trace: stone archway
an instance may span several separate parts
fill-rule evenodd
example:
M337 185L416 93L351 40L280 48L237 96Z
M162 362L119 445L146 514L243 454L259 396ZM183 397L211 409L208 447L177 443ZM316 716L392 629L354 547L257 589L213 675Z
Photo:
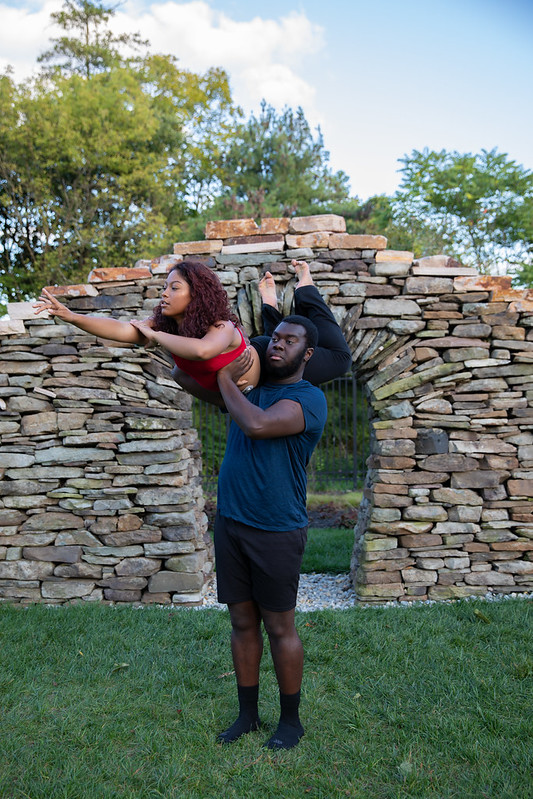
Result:
M364 303L360 326L389 331L370 340L362 335L355 355L356 367L366 375L373 415L372 425L373 443L365 495L357 528L352 570L358 596L375 602L385 599L444 599L479 594L528 590L532 583L531 451L533 353L531 327L532 293L510 289L510 278L491 278L469 274L460 265L442 256L403 265L397 272L391 261L386 271L401 291L393 301ZM391 315L385 327L379 317Z
M516 592L533 588L533 408L533 293L511 290L509 278L486 278L442 255L413 262L412 253L389 251L384 237L347 235L342 217L324 215L297 219L237 220L208 223L205 241L178 243L173 254L121 270L94 270L87 285L54 289L79 310L108 310L118 316L142 316L154 306L167 266L189 253L201 257L218 273L250 334L258 329L259 307L249 287L267 265L290 300L292 279L288 265L292 257L309 259L315 282L338 317L353 352L354 367L367 388L371 407L372 455L356 536L352 572L359 597L364 600L447 598L495 591ZM62 325L35 320L32 309L11 307L10 320L1 322L0 379L2 480L0 484L0 595L15 601L68 601L73 598L132 602L199 603L211 569L199 472L198 440L190 419L188 398L170 381L166 363L149 352L109 346Z

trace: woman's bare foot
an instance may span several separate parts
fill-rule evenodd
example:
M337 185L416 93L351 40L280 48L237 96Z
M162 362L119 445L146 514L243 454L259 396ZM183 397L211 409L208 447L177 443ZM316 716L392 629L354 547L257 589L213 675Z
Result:
M278 305L275 282L271 273L268 270L259 282L259 290L263 303L271 306L277 309Z
M313 279L312 279L309 266L307 262L303 261L292 260L292 264L295 269L296 275L298 278L298 282L295 288L299 288L305 286L309 286L314 285Z

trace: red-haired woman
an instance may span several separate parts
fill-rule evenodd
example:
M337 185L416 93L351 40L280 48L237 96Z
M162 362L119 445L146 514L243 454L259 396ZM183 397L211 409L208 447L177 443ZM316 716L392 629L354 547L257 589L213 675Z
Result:
M160 301L149 320L128 322L110 318L73 313L44 288L35 307L37 313L45 311L95 336L121 342L142 345L148 342L162 346L171 354L179 370L193 378L204 390L218 392L216 372L246 350L246 342L235 315L231 312L227 294L215 273L201 261L188 258L169 269ZM316 348L313 358L314 374L305 377L315 383L346 373L351 361L350 352L332 315L314 286L306 262L293 262L299 281L295 294L296 310L314 320L324 344ZM251 365L237 382L242 391L259 384L261 367L259 351L265 348L265 336L252 339L253 346L249 349ZM273 327L278 315L274 280L268 271L260 284L267 326ZM308 306L303 307L305 297L311 300ZM298 297L303 308L298 308Z
M98 337L131 344L144 345L148 342L161 345L170 352L178 366L186 371L206 388L217 391L216 371L245 351L246 344L236 316L230 310L227 294L215 273L199 260L186 259L169 269L160 302L149 319L142 321L123 321L110 318L73 313L44 288L35 308L37 313L45 311ZM239 382L243 388L257 384L260 372L259 357L255 351L252 366Z

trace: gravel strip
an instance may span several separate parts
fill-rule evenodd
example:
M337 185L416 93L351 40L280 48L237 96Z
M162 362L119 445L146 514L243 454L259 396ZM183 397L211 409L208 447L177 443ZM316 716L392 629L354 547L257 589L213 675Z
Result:
M328 608L341 609L351 607L357 602L349 574L334 575L310 573L312 574L301 574L300 579L296 610L303 611L322 610ZM202 607L209 608L225 609L226 605L218 603L216 596L216 577L205 595Z
M296 610L305 612L328 609L345 609L353 606L379 608L395 606L410 607L417 605L436 604L437 600L411 601L391 601L380 604L358 602L351 581L350 574L331 575L333 574L301 574L300 579ZM525 593L496 594L488 593L483 597L474 596L459 600L439 600L439 605L443 602L473 601L482 599L486 601L499 601L507 599L516 599L533 600L533 592ZM216 577L206 593L202 608L214 608L224 610L227 606L217 602L216 593Z

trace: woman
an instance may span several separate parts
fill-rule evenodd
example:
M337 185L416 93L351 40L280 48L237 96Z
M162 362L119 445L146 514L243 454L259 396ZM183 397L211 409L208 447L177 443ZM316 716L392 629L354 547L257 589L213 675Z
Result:
M216 372L243 353L247 345L236 316L231 312L227 294L214 272L197 259L184 259L169 270L160 302L148 320L130 322L72 312L44 288L35 306L36 314L45 311L95 336L121 342L140 345L153 344L162 346L171 354L178 368L175 373L179 383L179 370L193 378L204 390L218 392ZM292 261L299 280L295 292L295 312L309 317L317 326L319 333L319 344L310 362L315 361L310 373L303 376L315 384L346 373L351 361L350 351L333 316L313 284L307 262ZM263 300L263 316L266 333L270 334L282 317L277 310L277 302L274 279L268 271L258 286ZM251 339L251 365L237 383L243 392L249 390L259 382L261 369L261 355L265 350L269 339L267 335Z

